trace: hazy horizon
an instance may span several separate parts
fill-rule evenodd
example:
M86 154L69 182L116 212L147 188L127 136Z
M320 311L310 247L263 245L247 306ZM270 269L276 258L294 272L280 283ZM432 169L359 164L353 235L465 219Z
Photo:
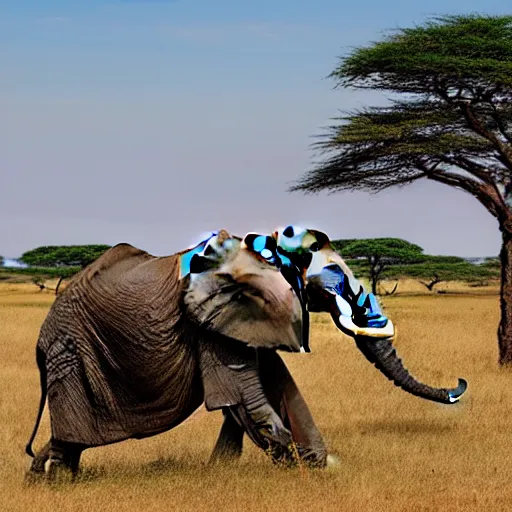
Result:
M470 195L427 180L372 196L364 193L323 194L312 196L286 192L289 185L311 166L314 155L308 146L339 111L384 102L386 97L377 93L336 90L326 77L336 65L338 57L354 47L377 40L389 29L416 25L433 14L468 13L466 1L454 0L447 11L444 2L433 0L426 8L399 0L382 3L366 0L347 6L333 0L298 5L292 1L247 3L229 1L93 1L80 2L22 0L0 5L0 51L4 61L0 74L0 108L6 122L0 125L0 161L2 192L0 207L0 254L13 259L36 246L128 242L157 255L170 254L195 243L203 232L224 228L241 236L249 231L271 232L275 227L293 223L322 230L334 238L399 237L422 246L426 253L473 257L498 255L501 239L496 220ZM503 1L473 2L470 10L491 14L507 13Z

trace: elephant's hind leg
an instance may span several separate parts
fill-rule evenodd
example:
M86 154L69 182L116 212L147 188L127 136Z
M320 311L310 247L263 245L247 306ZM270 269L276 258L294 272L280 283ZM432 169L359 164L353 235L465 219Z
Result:
M72 443L60 442L52 439L36 454L26 475L26 483L34 483L43 479L47 479L54 482L71 481L78 473L80 457L85 447L77 444Z
M50 442L48 476L49 480L53 482L65 482L72 481L78 473L80 458L85 447L74 443L63 442L52 439Z
M37 453L33 460L31 464L30 471L36 473L45 473L45 465L49 458L50 449L51 443L47 442L45 446Z
M237 459L241 456L243 445L244 428L237 422L229 408L227 407L223 409L224 421L220 433L209 462L212 463L227 462Z
M35 483L42 480L45 476L45 465L49 458L50 448L51 445L50 440L35 456L25 477L25 483L30 484Z

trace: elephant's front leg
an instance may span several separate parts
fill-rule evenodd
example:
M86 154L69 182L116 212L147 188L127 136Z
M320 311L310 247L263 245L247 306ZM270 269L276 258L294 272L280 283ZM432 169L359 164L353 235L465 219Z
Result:
M295 465L298 461L298 450L294 442L291 431L285 426L282 419L278 413L270 404L264 392L257 371L250 375L244 375L244 386L247 393L241 404L229 407L229 411L239 425L243 427L250 439L270 456L274 462L289 465Z
M293 439L296 444L301 459L310 466L325 467L327 463L327 450L323 438L314 421L311 412L295 382L279 354L272 350L258 349L260 377L265 394L274 410L277 411L285 427L291 431Z
M265 377L263 385L260 375L260 365L257 351L233 341L220 340L216 343L203 344L201 353L201 366L205 395L205 402L208 410L223 408L227 412L224 424L212 456L212 460L238 456L241 452L243 430L253 442L268 453L274 461L290 465L297 464L297 455L303 455L305 460L320 465L319 460L325 459L325 450L318 449L317 436L311 433L306 434L312 421L302 421L302 412L309 414L306 406L297 408L293 401L303 401L284 364L278 356L264 355L263 364L267 364L267 359L273 364L272 369L279 373L271 378ZM283 419L297 432L298 437L305 441L305 446L295 443L290 429L285 426ZM269 395L264 389L264 385L269 387ZM271 400L278 406L272 407Z
M224 421L220 433L209 462L211 463L226 462L237 459L241 456L243 445L244 428L236 419L229 407L223 408Z
M223 408L224 420L218 439L210 459L210 463L227 462L238 459L241 455L243 446L243 437L246 432L251 440L270 455L275 462L293 463L294 457L291 432L285 427L281 419L274 409L267 403L251 411L243 404L235 405Z

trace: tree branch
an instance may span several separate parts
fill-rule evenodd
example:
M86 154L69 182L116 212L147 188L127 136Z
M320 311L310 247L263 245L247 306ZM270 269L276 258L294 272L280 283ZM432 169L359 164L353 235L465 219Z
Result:
M491 131L486 128L473 110L469 102L465 101L459 101L458 104L468 124L475 132L483 137L493 144L504 158L503 162L507 167L508 169L512 171L512 147L502 141Z
M506 124L504 122L502 117L497 109L497 105L495 101L493 101L493 97L503 91L501 85L497 85L497 86L491 89L487 90L482 93L482 97L487 104L491 107L492 112L491 117L496 124L500 133L509 144L512 144L512 136L508 133ZM503 97L496 101L503 101Z
M461 155L454 156L448 157L444 155L439 155L438 158L443 162L449 165L453 165L459 167L467 172L482 182L492 184L493 180L486 168L467 158Z
M497 186L496 181L488 169L467 158L462 156L450 157L446 157L443 155L439 155L441 160L448 164L457 166L479 179L484 183L488 185L487 194L493 198L496 203L499 203L504 212L509 209L502 195Z
M420 163L418 167L422 168L427 178L450 186L464 190L475 196L488 211L495 217L501 221L510 212L503 210L503 201L500 195L496 193L492 185L485 183L480 183L472 179L469 179L462 176L439 169L431 169Z
M449 93L449 87L441 80L437 80L434 84L434 90L436 94L449 104L459 107L468 125L473 131L493 144L503 158L503 162L508 169L512 171L512 147L502 141L491 131L486 128L473 110L474 103L483 99L476 96L471 100L459 98L456 95L452 97ZM493 106L493 102L486 102ZM506 141L510 142L508 136Z

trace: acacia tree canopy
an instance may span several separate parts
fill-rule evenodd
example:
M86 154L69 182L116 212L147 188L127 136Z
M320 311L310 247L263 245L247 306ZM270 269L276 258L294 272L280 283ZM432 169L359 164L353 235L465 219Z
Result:
M332 241L333 248L341 254L358 274L369 278L372 288L372 292L376 293L379 282L386 279L399 279L403 278L424 279L431 280L425 285L430 289L439 282L458 280L470 282L499 277L499 269L493 260L489 265L475 265L468 262L463 257L425 254L420 246L398 238L375 238L373 239L341 239Z
M324 191L361 190L376 192L395 186L403 186L424 178L448 185L470 193L498 220L503 239L501 254L501 317L498 335L501 364L512 364L512 16L454 15L432 18L420 26L398 29L380 41L356 49L342 58L330 76L339 87L388 91L393 94L388 105L364 108L358 111L342 112L313 146L321 157L314 167L303 175L291 190L313 193Z
M339 251L342 256L349 258L356 258L365 257L363 258L377 257L395 262L402 261L411 261L423 258L423 249L419 246L402 239L396 238L372 238L368 239L335 240L331 242L334 248Z
M20 260L24 263L31 266L48 267L84 267L91 263L107 250L111 247L107 245L77 245L75 246L42 246L26 252L21 256Z
M377 287L380 280L382 279L384 270L390 265L408 263L419 262L424 260L423 249L419 246L398 238L376 238L372 239L336 240L331 242L332 246L345 258L364 259L368 266L369 276L372 288L372 293L377 294Z
M447 16L432 19L423 26L399 30L380 42L358 49L343 59L330 76L342 87L385 90L402 95L384 107L370 107L334 118L335 122L314 146L324 158L291 189L309 192L351 190L358 189L376 192L397 185L405 185L421 178L426 178L462 189L476 196L493 215L505 221L508 212L505 199L512 180L512 16Z

